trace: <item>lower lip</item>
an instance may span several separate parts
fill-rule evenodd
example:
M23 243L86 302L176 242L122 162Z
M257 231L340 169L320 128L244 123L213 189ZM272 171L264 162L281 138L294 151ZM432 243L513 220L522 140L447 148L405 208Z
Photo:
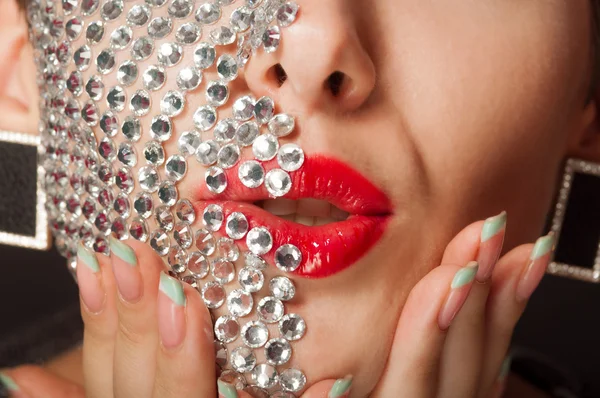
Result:
M280 246L286 244L292 244L299 248L302 254L302 260L300 266L292 273L308 278L324 278L342 271L359 260L379 240L385 229L389 216L376 216L354 215L345 220L320 226L307 226L289 221L275 216L261 208L248 203L228 201L203 201L196 203L197 214L202 214L204 208L210 204L217 204L222 206L225 220L232 212L241 212L246 216L250 229L257 227L265 227L271 232L273 239L273 248L263 258L271 264L275 264L274 257L275 250ZM237 242L243 249L248 250L244 238Z

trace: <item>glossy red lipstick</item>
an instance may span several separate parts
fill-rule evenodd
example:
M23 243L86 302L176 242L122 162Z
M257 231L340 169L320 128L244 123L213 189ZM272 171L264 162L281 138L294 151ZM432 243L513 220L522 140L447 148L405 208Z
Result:
M270 230L273 237L273 249L263 257L270 263L274 265L274 252L280 246L288 243L297 246L302 253L302 261L295 274L311 278L320 278L329 276L344 270L362 257L382 236L391 212L391 203L385 194L357 171L338 160L322 156L306 157L303 167L297 171L290 173L292 180L292 189L283 197L289 199L313 198L326 201L351 214L346 220L319 226L307 226L280 218L251 203L270 198L264 185L254 189L245 187L237 177L237 166L227 170L228 186L223 194L210 193L204 183L198 191L195 204L199 215L208 204L218 204L222 206L225 219L233 212L242 212L247 218L251 228L263 226ZM262 164L267 170L277 167L276 160ZM236 242L245 249L245 239Z

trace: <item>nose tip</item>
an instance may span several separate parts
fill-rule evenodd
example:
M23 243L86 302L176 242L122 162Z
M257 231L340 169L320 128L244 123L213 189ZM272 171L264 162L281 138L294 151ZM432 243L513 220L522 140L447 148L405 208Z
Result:
M283 31L281 44L277 52L269 54L262 52L251 60L246 71L246 78L251 90L260 95L270 95L283 106L292 105L296 109L300 108L307 113L323 106L333 106L336 110L351 111L357 109L367 100L374 88L376 77L375 67L368 53L362 44L355 26L342 0L321 0L304 2L298 17L295 23Z

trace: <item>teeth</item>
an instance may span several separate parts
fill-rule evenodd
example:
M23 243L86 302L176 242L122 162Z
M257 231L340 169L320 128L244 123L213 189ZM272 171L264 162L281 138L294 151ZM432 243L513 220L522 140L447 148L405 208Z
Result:
M325 218L330 216L331 212L332 205L326 201L314 199L302 199L298 200L298 206L297 213L305 215L315 217L321 217Z
M345 220L349 217L349 213L342 210L332 205L331 210L331 217L336 221L341 221Z
M261 201L258 205L272 214L284 219L308 226L318 226L346 220L350 213L343 211L326 201L314 199L309 199L293 200L280 198Z
M293 214L297 212L297 201L288 199L279 198L274 200L266 200L262 203L262 207L266 210L273 214L277 216L282 216L289 215Z
M307 216L296 214L294 221L297 223L302 224L308 226L313 226L314 224L314 217Z

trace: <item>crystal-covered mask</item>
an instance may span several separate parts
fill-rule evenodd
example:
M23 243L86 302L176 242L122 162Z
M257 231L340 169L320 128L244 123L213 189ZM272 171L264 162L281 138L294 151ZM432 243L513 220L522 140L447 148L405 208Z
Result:
M255 52L276 52L285 28L294 22L300 9L295 2L282 0L32 0L28 12L32 40L36 53L41 113L40 128L48 215L57 246L74 270L78 242L105 256L109 254L108 236L145 241L166 261L170 274L195 287L213 315L216 359L222 378L258 396L291 397L303 390L307 379L302 371L290 366L295 342L305 334L306 324L300 315L286 312L286 302L293 302L296 292L292 274L302 262L302 252L292 241L277 247L274 232L239 211L230 212L219 204L205 202L199 208L188 189L180 191L180 182L189 177L191 167L204 173L203 178L194 172L195 189L217 198L227 198L228 187L235 185L251 190L264 187L272 197L282 197L292 189L293 173L302 167L305 153L295 143L280 144L280 139L294 133L295 118L277 107L272 98L235 95L233 82L244 74L244 68ZM266 255L274 261L267 265Z

